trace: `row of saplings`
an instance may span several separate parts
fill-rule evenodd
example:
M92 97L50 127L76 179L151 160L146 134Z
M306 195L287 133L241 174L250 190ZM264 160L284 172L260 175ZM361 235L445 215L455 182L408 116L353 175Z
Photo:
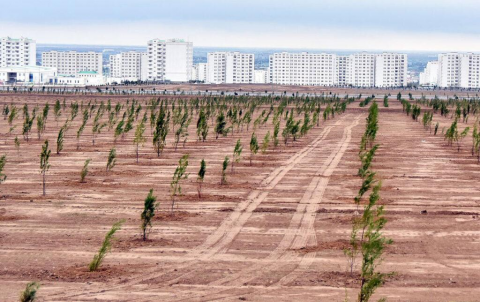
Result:
M49 160L51 155L51 151L49 148L49 142L47 139L43 144L40 156L40 171L42 175L42 184L43 196L46 196L46 173L50 168ZM254 132L252 134L250 141L250 165L252 165L252 157L257 154L260 149L265 154L271 140L268 132L260 146ZM240 138L238 139L234 148L233 155L233 160L231 163L231 172L234 173L234 164L240 162L242 157L241 156L243 149ZM115 148L112 148L109 153L107 158L106 169L107 172L113 169L116 164L117 153ZM222 164L221 184L226 184L227 180L227 176L226 172L229 164L230 164L230 159L227 155ZM80 173L80 182L84 183L89 171L88 169L91 159L87 159ZM3 155L0 159L0 176L3 175L3 179L0 179L0 183L4 181L7 177L2 172L6 163L6 155ZM186 163L188 167L188 155L184 155L180 160L179 167L183 167ZM198 196L201 197L201 189L204 177L202 176L199 180ZM202 158L201 165L201 171L205 171L206 163ZM173 182L178 182L177 171L176 171L173 178ZM172 209L173 207L173 201L172 203Z
M166 144L166 136L169 131L170 115L173 116L172 121L175 137L174 145L176 150L180 138L188 135L187 128L195 107L200 111L197 126L197 133L199 140L204 141L208 132L208 119L213 112L220 111L215 128L217 139L219 134L225 135L236 125L238 130L244 122L248 126L250 122L249 118L245 121L245 117L252 116L256 108L255 102L244 108L232 106L227 110L232 126L227 127L224 112L228 107L223 103L211 101L202 103L198 100L190 104L190 111L185 102L178 106L172 103L171 114L166 102L158 100L151 100L150 124L153 134L153 144L159 156ZM305 136L309 130L319 123L320 106L316 106L318 102L305 100L303 104L297 100L294 109L285 110L289 103L287 100L283 100L275 110L271 105L268 115L264 110L254 123L254 128L265 123L272 112L274 112L273 121L274 127L273 136L267 131L260 148L255 132L252 133L250 144L250 165L254 156L260 149L264 154L272 141L275 148L279 144L278 135L280 128L280 116L285 112L284 117L286 121L282 134L286 145L291 137L294 141L299 136ZM115 141L118 136L124 135L130 130L142 109L141 105L133 100L130 107L127 100L127 109L124 113L121 121L117 123L114 117L118 115L122 107L120 103L114 106L108 101L106 106L102 101L97 109L92 126L92 144L95 144L95 138L107 124L112 128L116 123L115 134ZM37 120L38 135L39 139L45 130L50 108L47 102L41 113L36 113L39 111L36 106L30 114L26 103L23 108L24 121L22 130L25 140L29 141L29 134L34 120ZM72 122L84 106L76 102L70 104L71 112L65 123L60 129L56 143L56 153L60 154L63 149L65 135ZM147 112L137 125L133 141L136 146L136 158L138 163L139 151L139 146L145 144L145 125ZM45 196L45 183L46 173L50 167L48 160L51 153L47 139L42 147L40 168L43 179L43 195ZM79 139L84 130L88 120L95 112L96 104L89 103L84 111L82 123L77 132L77 150L79 147ZM4 106L3 113L4 119L8 119L10 127L7 137L17 127L12 125L18 114L18 109L14 104L10 106ZM325 120L334 115L345 111L347 102L337 102L330 104L325 108L323 115ZM117 154L115 146L109 151L106 167L107 172L115 166ZM233 153L232 172L234 163L239 163L242 149L239 140ZM85 182L91 160L87 158L81 171L81 182ZM62 107L58 99L54 106L54 115L57 122L62 113ZM222 183L226 182L225 170L230 158L226 157L223 163ZM298 114L305 111L303 120L294 121L294 110ZM105 111L109 113L109 121L102 123L101 119ZM240 123L238 116L242 116L242 110L248 111ZM17 136L15 139L15 145L19 150L20 144ZM314 111L313 120L309 116L310 111ZM64 99L63 110L67 107ZM175 125L181 125L175 130ZM262 99L259 103L266 101Z
M467 122L469 113L475 114L476 110L470 109L470 103L464 104L458 103L455 111L450 118L455 118L450 126L450 127L442 129L442 135L449 146L453 146L455 142L457 147L457 151L460 152L461 143L468 135L471 127L465 127L462 132L458 128L458 122L460 119L463 111L463 123ZM449 112L447 102L441 101L437 99L437 100L430 102L423 100L423 104L425 104L433 106L433 111L425 111L423 115L422 122L425 129L431 132L432 130L432 124L434 112L441 109L441 115L447 117ZM471 152L472 156L477 156L478 163L480 163L480 139L479 122L477 118L474 124L472 134L472 145ZM416 104L412 105L408 100L401 99L404 111L407 115L411 115L413 120L418 121L421 111L420 106ZM439 128L439 121L434 125L433 134L437 135ZM461 109L463 105L463 110Z
M184 147L189 135L188 128L192 121L194 111L198 113L197 128L197 134L198 140L204 142L210 130L209 120L214 123L216 116L216 123L214 129L215 137L226 136L236 130L243 131L245 125L248 129L253 120L254 131L259 127L265 125L272 115L274 128L273 141L277 147L281 116L286 120L286 128L281 132L286 145L290 138L296 139L299 134L304 134L313 123L319 124L320 104L324 103L328 104L323 113L324 121L337 112L344 112L347 103L337 100L320 98L312 99L287 99L253 98L228 99L220 100L215 98L203 100L196 99L192 101L180 100L170 102L158 99L152 100L145 104L146 110L137 100L127 100L126 108L123 115L119 115L124 106L121 102L114 105L109 100L106 104L102 101L99 105L95 102L84 103L72 102L70 106L71 110L64 124L59 130L57 140L57 155L63 150L65 135L78 115L82 116L81 124L76 133L77 143L77 151L80 147L80 139L85 130L88 120L94 116L91 128L92 145L95 145L96 138L104 129L113 130L115 144L119 137L123 140L128 133L134 128L134 124L141 116L141 112L145 111L136 128L134 143L137 147L136 151L138 160L138 148L146 142L145 135L146 123L150 120L150 130L155 151L159 157L166 145L166 138L172 125L174 137L174 147L176 151L181 142ZM30 138L32 129L36 120L38 140L45 132L50 110L48 101L41 111L37 106L30 112L27 103L23 107L23 122L21 133L27 142ZM4 105L2 112L4 119L8 119L9 127L6 138L10 137L17 127L13 122L18 116L20 111L15 105ZM67 107L65 99L62 105L58 99L53 108L56 123ZM264 109L254 121L253 116L260 105L271 104L268 111ZM297 115L304 113L303 125L301 120L294 121L294 110ZM15 147L20 148L20 140L15 135ZM274 109L273 102L278 102L279 106ZM285 107L295 105L289 112ZM313 118L309 115L313 113Z
M377 271L377 267L381 262L386 246L392 244L392 240L385 237L382 233L382 231L387 221L384 215L384 207L376 204L380 198L381 181L376 179L376 173L372 171L370 167L379 145L373 145L375 140L378 129L378 106L375 101L370 107L364 134L361 141L359 156L361 163L358 174L363 180L361 187L357 195L354 199L357 209L356 213L358 213L360 205L364 203L363 214L356 214L352 223L352 229L349 242L349 247L343 251L348 260L350 273L353 277L356 259L360 255L362 261L360 265L360 291L356 301L363 302L369 301L377 288L383 285L385 279L394 273L382 273ZM362 197L372 188L369 199L365 202ZM348 302L348 297L344 300Z

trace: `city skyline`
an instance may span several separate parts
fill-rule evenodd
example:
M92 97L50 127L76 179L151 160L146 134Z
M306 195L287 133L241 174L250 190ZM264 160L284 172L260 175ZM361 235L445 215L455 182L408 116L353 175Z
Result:
M149 0L141 0L132 5L124 1L71 1L67 3L57 0L39 2L25 0L25 9L18 11L13 3L5 3L0 15L0 36L24 36L34 39L40 44L119 45L144 45L144 41L154 38L183 38L201 47L275 48L296 49L324 49L406 51L444 51L475 52L480 51L480 22L475 19L480 4L470 0L459 3L449 0L416 2L409 0L398 3L386 3L376 0L370 0L361 2L347 0L335 1L330 0L324 1L300 0L293 6L285 1L266 0L259 2L248 0L237 3L227 3L215 0L209 0L199 3L191 0L163 3Z

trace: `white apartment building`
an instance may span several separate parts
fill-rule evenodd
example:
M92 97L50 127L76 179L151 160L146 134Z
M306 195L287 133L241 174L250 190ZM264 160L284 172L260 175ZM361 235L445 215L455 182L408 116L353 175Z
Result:
M36 66L36 42L33 40L25 38L15 39L9 37L0 38L0 67L19 66Z
M153 39L148 42L147 55L148 53L148 71L147 78L151 81L163 81L186 82L192 79L193 53L193 43L178 39L165 40Z
M462 55L460 62L460 87L465 88L480 88L480 54L467 53Z
M130 81L143 81L147 80L148 68L148 60L147 53L143 53L134 51L124 52L114 55L110 55L110 77L117 80L117 82Z
M346 85L350 85L356 87L375 87L375 61L376 55L371 53L362 52L362 53L353 54L348 57L346 67Z
M254 83L261 84L269 83L268 82L268 74L267 70L254 70Z
M428 84L428 82L432 83L435 79L434 75L431 74L435 72L435 65L437 65L437 76L435 85L444 88L480 88L480 54L468 53L457 53L452 53L438 54L438 62L429 62L423 74L421 74L420 84L424 83Z
M165 75L165 79L174 82L187 82L192 79L191 68L193 65L193 43L185 41L181 39L173 39L171 40L167 40L166 45Z
M408 60L406 54L391 53L375 54L363 52L345 56L340 56L335 54L285 53L277 53L270 56L269 77L269 82L282 85L307 85L330 86L342 86L347 85L357 87L397 87L406 86L407 82L407 72Z
M166 44L164 40L156 39L148 41L147 53L148 59L148 71L147 76L148 80L153 81L164 81L165 77Z
M449 53L445 54L439 54L438 57L439 66L438 69L438 86L446 88L449 87L460 87L460 69L461 65L460 63L462 55L458 53Z
M48 52L42 52L42 66L56 68L59 75L72 76L76 76L79 72L84 71L94 71L101 75L103 72L103 60L102 53L92 52L81 52L73 51L65 52L52 51Z
M270 77L269 82L274 84L287 85L307 85L330 86L336 85L337 80L336 63L336 55L323 53L319 54L312 54L304 52L300 53L284 53L276 53L270 56L269 67L269 71Z
M419 78L419 84L425 86L436 86L438 82L438 74L439 62L437 61L430 61L432 62L428 62L426 67L423 72L420 73Z
M254 83L254 55L252 54L236 52L215 52L207 54L207 82L217 84L225 83L230 84Z
M400 87L407 86L407 68L408 60L406 54L392 53L384 53L376 55L375 60L375 87Z
M342 86L346 85L346 81L347 65L349 61L349 57L347 56L337 56L336 59L336 80L335 78L336 85Z
M193 66L192 75L192 80L204 82L206 82L207 76L207 63L198 63Z

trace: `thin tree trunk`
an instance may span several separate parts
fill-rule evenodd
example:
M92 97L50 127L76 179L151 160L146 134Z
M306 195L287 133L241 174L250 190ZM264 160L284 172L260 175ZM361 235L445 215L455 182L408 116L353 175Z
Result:
M42 175L43 173L43 196L47 195L46 194L46 190L45 177L45 171L43 171Z
M198 190L197 188L198 193L198 197L201 198L201 192L203 181L199 181L198 184Z

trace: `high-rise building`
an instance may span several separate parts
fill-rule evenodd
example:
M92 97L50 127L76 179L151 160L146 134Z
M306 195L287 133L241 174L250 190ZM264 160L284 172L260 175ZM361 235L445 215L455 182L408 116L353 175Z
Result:
M347 85L346 84L347 62L348 63L349 61L349 57L347 56L337 56L336 59L336 85L341 86Z
M438 71L438 86L446 88L447 87L460 87L460 69L461 65L460 62L462 55L458 53L448 53L444 54L439 54L438 57L439 66Z
M26 38L15 39L8 37L0 38L0 67L23 66L36 66L36 41Z
M103 73L103 60L102 53L94 52L83 52L71 51L65 52L51 51L42 53L42 66L56 68L59 75L68 76L76 76L83 71L93 71L100 75Z
M147 80L148 64L147 53L132 51L128 52L123 52L119 54L113 55L110 56L110 77L124 81L126 80L131 81L143 81Z
M460 60L460 87L469 89L472 88L480 88L480 54L467 53L462 56Z
M438 55L438 61L437 86L444 88L480 88L480 54L468 53L445 53Z
M376 55L371 53L361 52L363 53L352 54L347 58L346 71L346 84L356 87L375 87L375 59Z
M261 84L269 83L268 82L268 74L267 70L254 70L254 83Z
M192 75L192 80L204 82L206 82L207 74L207 63L198 63L193 66Z
M231 84L254 83L254 55L252 54L236 52L214 52L207 54L207 82L218 84L224 83Z
M323 53L319 54L312 54L304 52L300 53L290 53L285 52L281 53L276 53L270 56L269 69L270 83L284 85L310 85L331 86L336 85L337 80L336 63L336 55Z
M375 87L403 87L407 85L407 68L408 60L406 54L392 53L383 53L375 56Z
M430 61L432 62L428 62L426 67L423 72L420 73L419 78L419 83L420 85L431 86L436 86L438 83L438 74L439 62L437 61Z
M270 56L269 79L271 83L283 85L307 85L334 86L375 87L399 87L406 86L407 76L407 54L388 53L376 54L363 52L345 56L339 56L335 54L331 54L323 53L319 54L301 53L276 53Z
M166 44L164 40L156 39L148 41L147 51L148 61L148 72L147 76L149 81L164 81L165 77L165 64L166 48Z
M165 40L153 39L148 42L147 55L148 53L148 72L147 76L149 81L163 81L186 82L192 79L193 53L193 43L178 39Z
M189 82L192 78L191 69L193 65L193 43L189 42L179 39L174 39L170 40L167 40L166 45L165 76L165 79L169 81L178 82Z

